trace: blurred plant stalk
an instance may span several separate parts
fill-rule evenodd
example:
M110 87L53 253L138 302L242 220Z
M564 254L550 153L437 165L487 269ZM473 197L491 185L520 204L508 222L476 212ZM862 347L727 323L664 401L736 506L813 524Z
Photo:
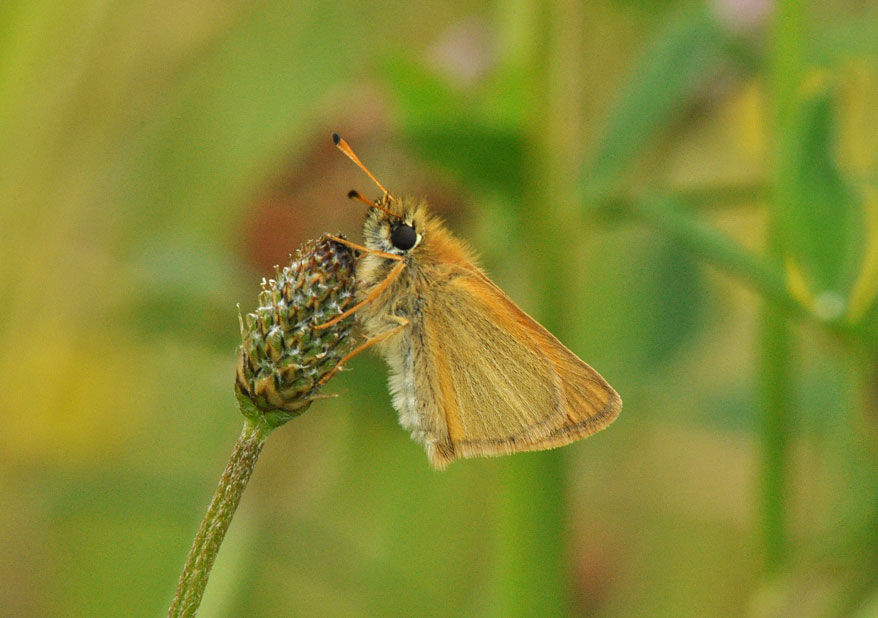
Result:
M350 316L325 329L314 328L343 314L354 302L354 251L325 237L305 245L287 267L278 271L273 279L263 280L257 309L240 319L242 342L240 347L235 389L240 409L245 418L244 426L192 545L168 614L169 618L194 617L200 605L214 561L267 438L273 430L305 412L314 400L325 397L319 393L322 386L335 372L349 350L354 317Z
M579 210L575 180L583 123L584 86L580 68L586 14L581 2L509 1L508 18L506 38L514 39L517 61L533 78L524 111L529 118L523 192L529 211L527 223L520 223L520 241L534 258L529 265L538 297L546 301L535 311L544 325L564 340L568 314L564 299L570 297L573 266L566 253L581 240L581 231L569 225ZM504 469L507 475L499 524L498 557L493 603L493 616L564 616L570 607L569 555L565 552L567 524L567 475L562 451L554 450L509 460Z
M777 306L767 303L763 310L761 336L762 369L761 374L762 417L761 428L762 465L761 494L761 533L767 573L772 574L781 569L789 554L787 521L789 482L788 465L790 442L792 403L791 360L793 352L789 322L784 312ZM776 4L772 33L772 44L768 69L773 86L772 99L772 119L774 146L774 199L768 203L768 257L781 263L788 248L784 242L785 215L804 205L797 203L796 181L790 161L795 107L803 73L804 51L803 9L800 0L782 0Z

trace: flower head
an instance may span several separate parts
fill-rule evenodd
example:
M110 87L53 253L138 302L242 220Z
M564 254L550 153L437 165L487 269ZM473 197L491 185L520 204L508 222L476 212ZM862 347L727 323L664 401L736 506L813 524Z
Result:
M314 329L340 315L354 304L355 251L323 235L320 239L305 244L287 266L277 271L274 279L263 279L258 309L240 318L242 341L240 348L236 376L236 391L243 413L248 416L261 415L274 427L304 412L318 395L324 377L330 373L349 350L354 319L352 315L325 329Z

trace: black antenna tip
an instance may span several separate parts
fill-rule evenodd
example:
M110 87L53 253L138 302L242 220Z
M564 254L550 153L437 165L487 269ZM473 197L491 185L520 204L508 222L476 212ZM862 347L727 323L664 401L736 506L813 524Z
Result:
M359 195L358 191L354 190L350 190L346 196L350 199L354 199Z
M333 142L336 146L338 145L341 139L339 135L333 131L332 135L331 133Z

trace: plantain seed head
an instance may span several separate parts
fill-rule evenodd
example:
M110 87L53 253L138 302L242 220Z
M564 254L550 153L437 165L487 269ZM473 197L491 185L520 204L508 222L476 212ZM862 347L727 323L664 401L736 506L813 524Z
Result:
M310 241L297 251L289 265L277 271L273 279L263 279L256 310L241 317L239 313L242 341L239 351L236 378L236 391L243 413L248 416L262 415L271 426L277 426L304 412L318 395L321 379L334 369L351 347L354 317L350 316L328 328L319 330L313 328L332 320L354 304L355 261L357 256L352 249L324 236L315 241Z

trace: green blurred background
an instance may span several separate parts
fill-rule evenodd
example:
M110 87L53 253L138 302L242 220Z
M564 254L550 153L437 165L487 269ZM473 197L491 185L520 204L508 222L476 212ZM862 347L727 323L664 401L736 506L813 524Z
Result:
M329 131L339 130L391 192L426 195L456 233L478 249L495 282L612 382L626 403L618 422L594 438L550 453L458 462L439 474L396 422L379 358L365 354L329 386L337 394L271 436L217 562L202 607L203 616L878 616L878 13L870 2L731 0L702 4L674 0L373 2L5 0L0 5L0 408L0 614L7 616L157 616L167 610L182 563L241 425L233 394L238 309L254 308L259 280L306 239L339 230L358 240L362 209L344 197L351 187L376 196L367 178L331 146Z

